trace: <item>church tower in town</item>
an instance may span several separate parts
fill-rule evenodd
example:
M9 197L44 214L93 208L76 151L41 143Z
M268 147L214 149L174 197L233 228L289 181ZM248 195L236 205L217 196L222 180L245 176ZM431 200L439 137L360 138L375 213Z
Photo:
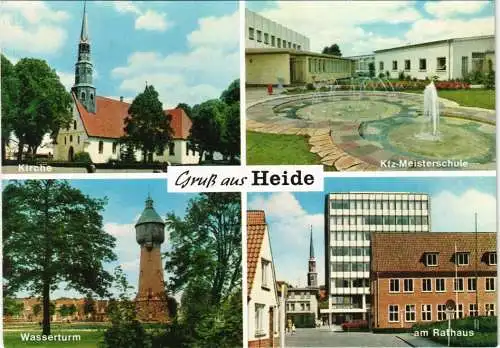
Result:
M136 298L136 306L138 319L142 321L159 322L164 322L168 321L168 306L164 283L164 274L161 258L161 245L164 241L165 235L165 223L155 210L153 206L153 201L149 195L146 201L145 208L135 226L136 232L136 240L140 247L140 268L138 292Z
M78 57L75 66L75 83L72 89L78 99L85 107L89 112L94 113L96 112L96 90L93 84L93 65L91 61L91 53L90 42L88 32L86 6L84 3L84 7L80 39L78 47Z
M311 225L310 240L310 254L308 264L308 287L312 287L314 288L318 287L317 277L316 264L316 260L314 254L313 240L312 233L312 227Z

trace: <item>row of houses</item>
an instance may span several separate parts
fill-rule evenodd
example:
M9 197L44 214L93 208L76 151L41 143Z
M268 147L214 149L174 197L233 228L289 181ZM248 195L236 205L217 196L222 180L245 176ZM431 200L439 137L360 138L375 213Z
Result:
M287 33L292 33L292 38L299 38L302 45L277 46L270 43L256 41L253 34L256 30L269 32L274 36L274 29L282 26L247 9L245 26L246 32L246 85L262 85L273 84L298 85L323 81L331 81L360 76L382 76L389 79L398 79L401 73L412 78L421 80L435 78L442 80L463 79L477 72L487 73L491 70L495 70L495 36L491 35L452 38L427 42L411 43L401 46L377 50L361 56L342 57L312 52L308 49L310 40L302 34L287 29Z

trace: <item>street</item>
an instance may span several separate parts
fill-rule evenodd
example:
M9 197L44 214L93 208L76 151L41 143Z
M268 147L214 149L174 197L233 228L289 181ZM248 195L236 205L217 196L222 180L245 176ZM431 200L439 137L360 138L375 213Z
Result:
M370 332L354 332L350 333L337 331L333 332L329 327L323 327L325 328L305 329L297 329L294 335L287 334L285 347L408 347L410 346L400 339L394 334L374 334Z

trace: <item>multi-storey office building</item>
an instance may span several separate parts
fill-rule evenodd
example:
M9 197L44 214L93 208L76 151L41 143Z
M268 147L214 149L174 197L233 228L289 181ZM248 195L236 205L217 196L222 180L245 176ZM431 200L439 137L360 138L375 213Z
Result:
M245 48L270 48L300 50L309 51L310 41L308 37L260 15L245 8L246 44Z
M466 316L489 315L496 315L497 301L496 286L497 276L496 233L384 233L374 232L372 236L372 251L371 274L373 326L377 328L391 328L410 327L417 322L426 322L446 320L446 302L451 299L456 303L454 317L459 318Z
M350 193L331 193L326 196L325 229L325 273L326 277L325 282L329 296L329 308L321 310L322 316L328 315L330 323L338 324L354 319L367 319L367 314L370 301L370 243L371 233L379 231L392 232L430 232L430 202L428 194L418 193L380 192L352 192Z

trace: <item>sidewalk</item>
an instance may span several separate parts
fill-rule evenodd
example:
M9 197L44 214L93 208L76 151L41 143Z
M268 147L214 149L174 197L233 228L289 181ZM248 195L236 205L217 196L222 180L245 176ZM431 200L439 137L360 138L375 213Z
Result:
M443 345L425 338L423 337L413 336L412 334L408 333L404 333L396 335L396 337L413 347L443 347Z

